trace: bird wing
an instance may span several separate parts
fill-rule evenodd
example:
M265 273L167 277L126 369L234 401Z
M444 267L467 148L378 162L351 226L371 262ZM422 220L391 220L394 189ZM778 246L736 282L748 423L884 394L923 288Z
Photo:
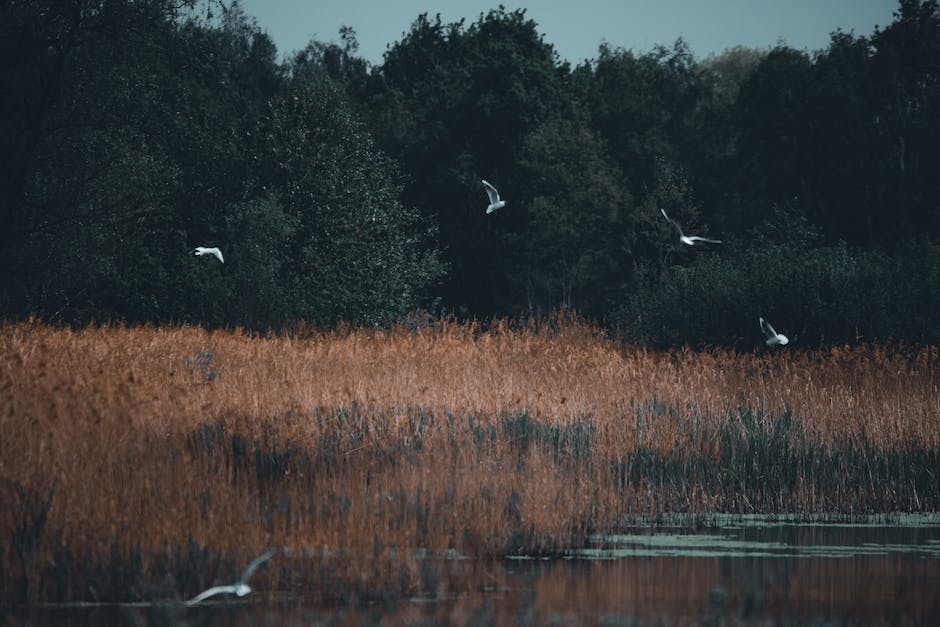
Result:
M212 254L222 263L224 263L224 259L220 249L216 248L212 249Z
M251 562L242 575L240 582L242 584L246 583L256 569L262 564L272 557L275 553L275 549L270 549L262 555Z
M215 586L204 591L186 603L188 605L194 605L208 598L216 595L225 593L232 594L234 593L234 586Z
M717 240L698 236L688 236L688 239L695 241L718 244L716 243L722 243L721 240Z
M484 186L490 202L490 204L497 204L500 200L498 192L495 187L485 180L481 181Z
M769 338L773 338L777 336L777 334L773 327L760 316L760 325L763 332Z
M678 231L681 236L685 236L679 224L668 216L665 211L665 210L661 208L661 212L664 217L672 224L673 224Z

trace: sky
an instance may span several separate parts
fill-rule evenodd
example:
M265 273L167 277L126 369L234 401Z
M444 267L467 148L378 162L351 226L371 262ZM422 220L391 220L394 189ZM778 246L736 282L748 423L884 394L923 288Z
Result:
M698 60L738 45L767 49L781 43L808 53L828 47L830 33L838 29L860 36L872 34L876 25L884 27L892 22L898 0L531 0L525 1L501 0L508 11L526 7L526 16L535 21L546 42L553 44L560 57L574 64L595 57L601 42L642 53L660 44L669 46L682 36ZM466 17L469 23L500 4L500 0L270 0L241 0L242 7L273 39L281 55L301 49L313 38L325 42L339 42L338 31L343 24L353 27L357 33L360 55L374 65L380 64L387 45L401 39L418 15L426 12L431 16L439 13L446 24Z

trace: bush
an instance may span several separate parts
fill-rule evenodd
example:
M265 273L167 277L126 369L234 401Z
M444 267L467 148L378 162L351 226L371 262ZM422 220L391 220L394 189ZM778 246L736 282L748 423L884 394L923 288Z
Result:
M940 329L931 328L927 317L940 303L940 247L925 241L889 255L881 252L854 250L843 244L813 247L804 243L783 243L744 247L731 243L719 253L702 251L688 266L673 266L662 271L642 270L634 288L613 316L625 337L637 342L654 345L693 344L752 345L762 341L757 318L764 317L780 332L803 344L836 343L861 339L870 340L904 339L937 343L940 339Z

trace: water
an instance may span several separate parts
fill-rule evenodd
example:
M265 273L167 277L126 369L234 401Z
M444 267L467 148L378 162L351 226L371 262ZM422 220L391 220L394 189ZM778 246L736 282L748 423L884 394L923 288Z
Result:
M295 600L255 594L248 603L223 602L196 609L176 605L45 608L26 616L6 614L6 622L41 627L67 625L202 625L223 626L403 624L410 625L478 624L639 625L805 624L830 625L940 625L940 516L900 516L850 524L734 516L712 516L704 526L699 520L695 531L681 518L672 526L641 528L632 534L592 537L587 547L550 559L519 556L492 564L499 586L480 586L481 593L442 599L415 598L357 607L314 607Z

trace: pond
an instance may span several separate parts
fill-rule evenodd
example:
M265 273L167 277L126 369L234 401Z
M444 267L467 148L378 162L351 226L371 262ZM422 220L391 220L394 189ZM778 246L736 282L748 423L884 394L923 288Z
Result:
M715 515L693 521L676 518L669 524L640 524L629 534L591 537L585 547L554 558L515 556L498 562L501 584L472 595L441 599L418 598L356 607L314 607L295 600L253 595L247 603L224 601L195 609L174 605L139 605L45 608L24 616L7 614L8 622L43 626L78 625L224 625L229 626L393 624L416 625L474 624L639 625L806 624L829 625L940 625L940 515L898 515L846 522L829 522L793 517L732 516Z

